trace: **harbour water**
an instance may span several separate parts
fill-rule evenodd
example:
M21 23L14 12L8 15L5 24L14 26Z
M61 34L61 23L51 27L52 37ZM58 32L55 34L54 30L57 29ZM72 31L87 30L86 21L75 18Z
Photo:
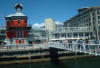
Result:
M55 64L56 63L46 62L45 61L41 63L34 63L20 64L6 65L2 66L4 65L0 66L0 68L100 68L100 57L90 57L86 58L80 58L70 59L58 61L60 62Z

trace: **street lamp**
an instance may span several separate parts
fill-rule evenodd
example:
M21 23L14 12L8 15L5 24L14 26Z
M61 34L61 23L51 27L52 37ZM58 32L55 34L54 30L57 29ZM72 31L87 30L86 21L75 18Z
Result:
M10 37L11 46L12 48L12 43L13 39L11 38Z

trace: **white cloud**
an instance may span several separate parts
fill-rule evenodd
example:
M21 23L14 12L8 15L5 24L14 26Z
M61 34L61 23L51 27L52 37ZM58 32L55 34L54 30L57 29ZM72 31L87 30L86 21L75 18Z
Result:
M33 28L43 27L44 26L44 22L40 23L37 22L33 24L32 27ZM56 24L59 25L63 25L63 23L59 21L55 21Z
M41 27L45 26L44 25L44 23L34 23L32 26L32 28Z
M56 21L54 22L58 25L63 25L63 23L59 21Z

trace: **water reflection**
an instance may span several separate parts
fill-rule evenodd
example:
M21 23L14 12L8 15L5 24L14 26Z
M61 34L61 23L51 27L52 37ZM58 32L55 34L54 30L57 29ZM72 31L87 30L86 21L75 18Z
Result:
M90 58L91 57L87 58L77 59L77 58L72 60L68 60L60 61L60 62L55 64L55 63L48 62L38 63L32 63L24 64L20 64L8 65L2 66L2 68L100 68L100 57L92 57ZM1 66L0 67L1 68Z

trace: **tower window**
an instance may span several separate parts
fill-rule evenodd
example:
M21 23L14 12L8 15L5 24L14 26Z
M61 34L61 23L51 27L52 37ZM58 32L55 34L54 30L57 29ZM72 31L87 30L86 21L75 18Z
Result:
M27 20L25 20L25 23L27 23Z
M12 23L13 25L13 20Z
M7 21L7 23L10 23L10 21Z
M18 20L18 24L20 24L20 20Z

